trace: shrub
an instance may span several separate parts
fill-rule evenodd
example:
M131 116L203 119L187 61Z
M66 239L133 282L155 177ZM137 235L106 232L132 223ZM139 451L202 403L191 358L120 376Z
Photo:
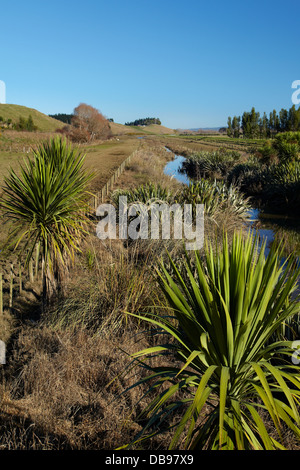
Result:
M237 162L240 158L240 154L235 151L230 151L223 149L212 152L201 152L186 158L186 159L182 164L182 171L185 172L192 178L198 179L206 176L210 177L221 176L225 176Z
M221 212L225 210L229 210L234 214L238 216L244 217L249 209L249 201L240 192L237 186L224 184L226 183L216 181L212 182L201 178L200 180L185 187L183 189L179 196L178 201L183 204L185 203L194 205L199 204L204 204L204 213L208 216L214 216L217 212Z
M227 184L234 184L239 186L240 190L249 196L254 196L260 194L265 183L266 173L264 169L260 163L256 161L247 161L249 162L237 164L230 172L227 177Z
M279 160L282 162L289 162L298 159L300 154L300 132L284 132L286 133L277 134L274 141L273 146L277 151Z
M294 211L300 211L300 161L292 161L277 165L272 166L268 171L265 177L266 181L263 192L263 197L268 201L268 205L272 205Z
M300 396L300 382L299 367L292 364L291 357L294 351L290 342L276 336L283 323L299 312L300 302L298 298L291 300L300 273L300 269L292 270L293 259L283 267L280 263L281 250L271 250L265 258L265 243L258 253L258 244L250 233L246 240L240 235L235 235L230 249L226 236L220 248L207 247L203 261L199 252L185 254L185 263L178 266L171 260L171 271L167 270L163 264L158 272L159 285L166 298L170 309L165 316L138 316L174 340L166 340L161 344L138 352L133 356L150 372L146 380L150 383L148 393L154 393L153 401L140 414L144 428L130 445L139 443L169 429L174 433L168 449L173 449L180 445L189 449L239 449L285 449L286 444L283 429L288 429L298 441L300 437L298 404ZM168 360L169 366L152 368L149 359L160 354ZM170 416L178 416L179 410L183 411L175 424L170 425Z

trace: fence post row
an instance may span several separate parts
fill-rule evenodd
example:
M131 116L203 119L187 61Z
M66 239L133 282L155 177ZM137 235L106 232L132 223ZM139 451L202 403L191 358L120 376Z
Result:
M109 190L113 188L114 184L124 171L126 166L130 161L136 151L135 151L125 159L113 174L107 182L99 192L95 194L92 200L91 201L90 206L96 210L97 207L99 203L99 201L103 202L104 201L104 197L108 195L109 194Z
M99 200L104 201L104 197L108 195L110 189L112 189L114 184L118 178L124 171L127 163L129 163L131 159L135 152L134 152L124 160L104 186L99 192L95 194L91 202L91 207L97 208ZM39 253L37 248L35 263L33 259L30 260L29 265L29 276L30 282L34 282L34 281L38 276L38 263ZM14 287L14 265L12 264L10 265L9 288L9 294L8 305L11 310L13 305ZM0 315L4 314L4 293L4 284L3 273L0 273ZM18 280L19 292L22 293L23 287L21 262L18 267L18 274L16 274Z
M8 298L7 302L9 309L12 309L13 305L14 291L18 290L20 294L23 292L23 274L21 262L20 262L17 268L14 269L14 265L10 263L10 269L7 281L8 283ZM4 314L4 278L3 273L0 273L0 315ZM29 265L29 278L31 282L38 278L38 258L35 261L35 274L33 267L33 260L30 260Z

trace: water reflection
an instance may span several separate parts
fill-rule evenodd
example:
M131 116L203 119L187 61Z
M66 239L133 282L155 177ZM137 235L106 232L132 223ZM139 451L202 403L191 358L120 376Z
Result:
M164 169L164 173L175 178L180 182L184 184L188 185L190 184L190 180L187 175L181 172L180 171L182 164L182 163L185 159L185 157L179 155L175 155L175 159L167 163Z
M288 223L292 222L287 220L285 216L279 215L276 216L264 213L256 208L252 208L249 212L249 219L247 222L249 229L259 236L260 247L264 239L266 242L266 254L270 251L270 246L275 239L278 238L278 230L280 229L284 232L279 236L285 238L290 237L290 228ZM182 169L182 164L185 160L185 156L174 154L174 159L166 164L164 169L164 173L175 178L181 183L189 185L191 181L189 177L184 172ZM299 218L298 221L298 227L293 228L296 235L296 239L300 236ZM172 152L166 147L164 148L169 152Z

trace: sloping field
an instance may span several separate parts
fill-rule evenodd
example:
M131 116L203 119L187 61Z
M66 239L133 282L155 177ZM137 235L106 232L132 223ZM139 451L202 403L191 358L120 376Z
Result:
M110 125L113 135L134 134L148 135L149 134L162 135L169 134L173 134L177 133L174 130L161 125L153 124L145 126L127 126L120 124L114 123L110 123Z
M174 134L176 133L174 129L171 129L164 126L155 124L152 124L145 127L145 131L160 135L167 134Z
M19 105L13 104L0 104L0 116L2 116L4 120L11 119L14 123L18 122L19 118L21 117L27 120L30 115L31 115L34 123L38 128L39 131L46 132L55 132L55 130L64 126L62 122L52 118L40 112L35 109Z
M110 126L111 130L113 135L116 136L120 135L137 134L144 134L144 131L141 129L116 123L112 122L111 121Z

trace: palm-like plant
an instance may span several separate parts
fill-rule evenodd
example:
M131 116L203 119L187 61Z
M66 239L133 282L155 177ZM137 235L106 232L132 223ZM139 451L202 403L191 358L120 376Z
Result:
M157 393L142 415L150 419L136 439L135 443L159 433L162 428L166 430L169 416L183 409L176 423L168 426L174 431L170 449L179 445L191 449L284 449L284 430L290 429L298 439L300 438L298 405L300 397L300 380L299 367L293 364L291 356L294 351L290 342L278 337L282 323L297 313L300 307L299 298L291 300L300 270L292 271L292 260L285 266L280 265L281 251L273 249L265 258L265 245L258 253L258 244L250 233L246 240L240 235L235 235L230 248L226 236L220 251L206 246L204 263L197 251L192 259L190 252L186 254L184 267L179 267L171 260L171 273L162 265L158 277L160 286L175 318L148 316L142 318L173 337L173 341L138 352L135 356L141 362L142 356L162 355L173 358L167 367L152 367L145 361L144 365L152 371L142 382L151 381L150 391ZM271 423L274 431L269 433ZM174 361L174 353L179 365Z
M85 215L87 185L92 176L83 169L84 155L72 148L66 141L59 138L55 138L40 145L34 153L32 158L28 158L20 169L19 175L12 169L4 181L3 194L1 206L5 218L10 219L15 224L12 233L16 249L24 241L24 249L27 253L26 262L28 263L35 249L41 255L43 279L43 299L48 300L52 290L57 288L57 282L73 257L75 252L79 247L79 241L85 230L87 220Z

